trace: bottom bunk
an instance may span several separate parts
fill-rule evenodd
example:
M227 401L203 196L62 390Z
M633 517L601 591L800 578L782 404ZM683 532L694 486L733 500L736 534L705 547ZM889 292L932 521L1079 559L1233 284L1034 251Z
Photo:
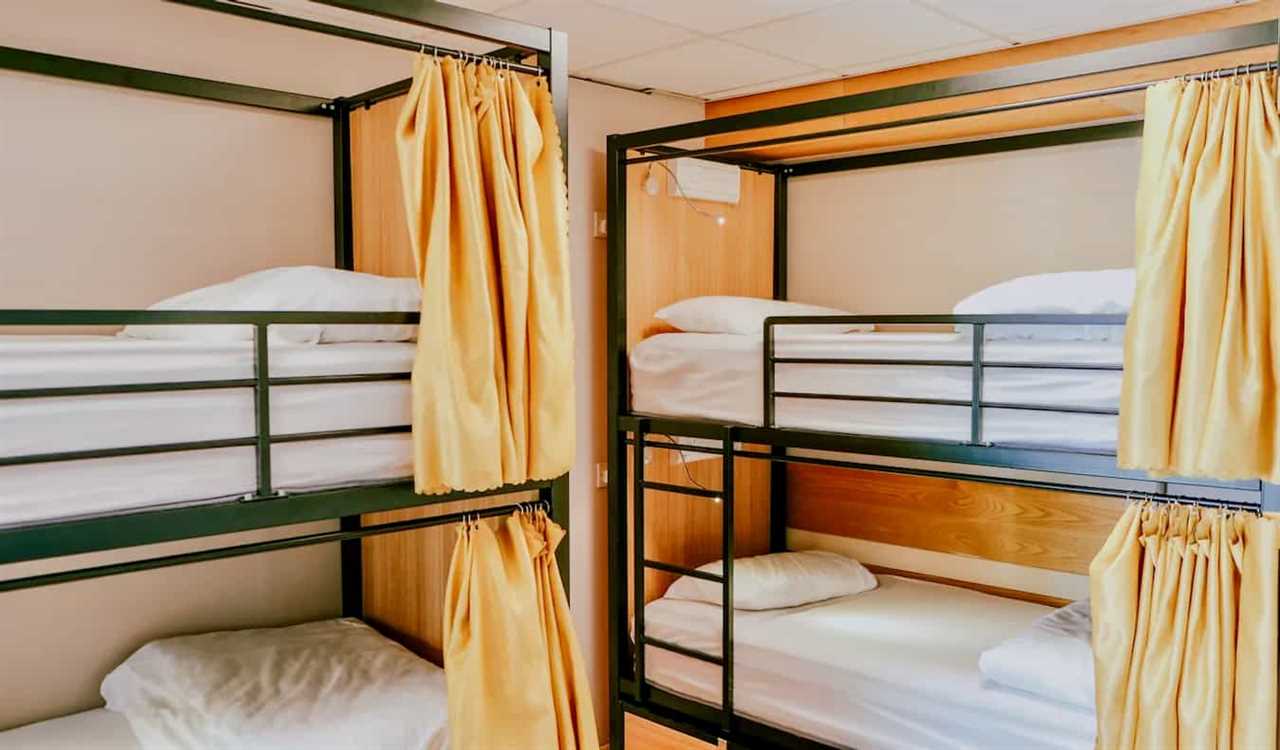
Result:
M1033 629L1038 621L1054 612L1050 607L953 586L896 576L880 575L875 589L792 607L751 611L739 609L734 616L734 702L736 714L821 743L853 748L1047 748L1083 750L1095 746L1093 709L1000 684L979 668L983 654ZM651 637L692 651L721 654L721 609L719 605L667 596L646 605L646 633ZM711 706L719 706L722 674L716 665L666 649L648 646L645 654L649 684ZM1093 691L1089 685L1061 687Z

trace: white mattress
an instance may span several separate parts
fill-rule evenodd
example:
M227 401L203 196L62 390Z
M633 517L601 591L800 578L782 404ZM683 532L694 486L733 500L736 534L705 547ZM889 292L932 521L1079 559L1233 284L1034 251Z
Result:
M633 410L638 413L757 425L762 423L762 340L757 336L718 334L673 333L654 336L634 346L630 357ZM777 398L775 426L853 434L959 441L970 440L969 406L930 405ZM775 390L877 396L970 400L972 387L970 367L785 364L776 366ZM935 333L852 333L788 335L775 341L776 356L905 359L970 360L972 344L967 334ZM992 402L1064 405L1115 409L1119 402L1121 375L1120 371L1039 370L988 367L984 375L984 400ZM1116 417L1108 415L1070 414L1007 409L984 409L984 442L1012 446L1110 451L1115 445ZM1009 340L984 343L984 361L1118 364L1123 362L1123 342Z
M0 467L0 526L116 512L144 507L226 499L252 493L256 486L255 450L248 446L207 450ZM0 456L6 456L253 436L255 426L253 391L247 388L0 401ZM251 378L254 358L252 344L129 340L103 336L0 336L0 389ZM412 475L411 439L408 433L273 445L273 486L282 492L400 479ZM271 427L274 434L402 425L410 422L410 382L396 381L277 387L271 388ZM312 345L272 345L269 372L274 377L410 371L416 346L411 343L351 343Z
M1094 713L985 683L978 669L979 653L1027 627L1049 608L954 587L884 575L877 590L797 608L754 612L739 610L735 616L734 703L737 713L826 743L868 750L908 748L1032 750L1038 748L1086 750L1094 746ZM646 606L646 635L704 652L720 654L720 606L665 598ZM718 706L721 674L717 666L650 646L645 649L649 682L682 696Z
M103 709L96 709L33 724L0 733L0 750L142 750L142 746L123 715Z

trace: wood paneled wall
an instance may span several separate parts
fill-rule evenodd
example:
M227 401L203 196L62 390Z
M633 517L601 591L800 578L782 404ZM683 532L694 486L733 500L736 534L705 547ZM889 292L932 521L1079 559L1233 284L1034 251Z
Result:
M1087 574L1089 563L1123 511L1123 502L1114 498L1016 487L998 484L826 467L793 465L788 470L788 525L793 528L1063 572Z
M707 104L708 118L970 74L1273 19L1280 16L1280 0L1261 0L1253 3L1095 33L1006 48L994 51ZM773 148L759 154L771 158L791 157L906 146L1130 117L1142 112L1143 94L1135 93L1006 113L799 143ZM897 107L709 138L709 145L741 142L779 135L829 130L1057 95L1175 76L1179 74L1276 59L1276 47L1272 45L1246 52L1200 58L1123 71Z
M434 662L441 662L442 630L445 586L458 526L449 525L372 538L362 541L364 597L364 620ZM406 224L395 141L396 120L404 100L402 96L351 112L353 231L355 270L389 276L413 276L415 271ZM533 492L367 515L362 519L369 524L462 511L534 499Z
M669 173L655 163L628 167L627 307L629 343L633 344L661 327L652 314L665 305L690 297L706 295L772 296L773 175L742 171L740 202L735 205L703 201L687 201L669 194ZM657 180L657 195L648 194L643 187L649 174ZM724 216L724 225L718 224L715 216Z

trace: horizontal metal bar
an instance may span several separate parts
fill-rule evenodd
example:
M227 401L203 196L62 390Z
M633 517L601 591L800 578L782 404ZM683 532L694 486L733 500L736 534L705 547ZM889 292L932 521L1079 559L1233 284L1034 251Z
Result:
M407 433L411 431L411 425L401 425L331 430L300 433L274 434L270 436L270 440L273 444L362 437L402 433Z
M0 400L143 393L250 388L255 386L256 382L253 378L237 379L178 381L80 386L14 389L0 390ZM412 374L405 372L392 373L365 373L346 375L326 375L271 378L268 383L272 386L289 386L409 380Z
M797 177L971 156L986 155L1028 149L1140 137L1143 131L1143 121L1129 121L1109 124L1057 129L1041 132L916 148L903 149L878 153L794 163L785 167L789 176Z
M251 446L256 443L256 437L248 437L176 442L136 446L130 446L10 456L0 456L0 467L97 459L164 453L169 453Z
M714 655L681 646L671 642L647 636L641 640L644 645L658 648L701 661L717 665L723 665L723 658Z
M187 325L232 324L254 325L263 324L393 324L414 325L418 323L420 314L416 312L279 311L226 311L158 310L60 309L0 309L0 326L117 325Z
M1069 414L1086 414L1118 416L1119 412L1118 408L1102 407L1074 406L1008 402L997 402L983 401L980 406L985 409L999 409L1043 412Z
M1231 28L1064 57L979 73L767 109L634 132L618 136L618 148L625 150L887 108L1091 75L1259 47L1276 43L1277 32L1274 21L1265 21ZM914 118L884 124L892 128L918 121L927 122L938 121L930 118ZM1076 98L1092 98L1102 94L1085 91ZM802 134L791 140L813 139L816 134ZM729 148L744 149L757 144L735 144Z
M846 394L781 391L776 391L772 394L777 398L862 402L920 405L957 406L968 408L972 403L968 400L929 398L874 396Z
M644 481L640 484L644 489L671 493L688 495L713 499L718 499L722 496L719 491L676 484L648 481Z
M255 499L251 502L232 500L111 514L89 518L56 520L0 530L0 565L17 562L150 544L323 520L410 507L423 506L542 489L552 486L552 481L537 481L505 486L485 491L459 491L430 495L415 494L412 481L400 481L354 485L340 488Z
M976 324L997 325L1063 325L1076 326L1085 325L1124 326L1127 317L1122 314L1007 314L973 315L909 314L889 315L819 315L769 316L764 321L764 327L779 327L793 325L854 325L863 324L916 325L971 325Z
M317 0L323 4L421 26L428 28L537 52L551 52L550 29L536 26L469 9L431 0Z
M252 19L377 45L411 51L423 50L437 55L461 57L463 52L407 39L388 36L278 13L236 2L220 2L216 0L166 0L173 3L240 16ZM519 72L537 74L543 72L540 67L514 62L510 66Z
M492 517L506 515L518 509L517 505L505 505L492 508L398 521L349 529L303 535L144 559L5 580L0 580L0 593L22 589L32 588L195 563L277 551L312 545L339 542L378 535L401 532L460 522L472 517Z
M725 581L723 576L695 569L654 560L648 559L643 560L644 567L665 572L718 583Z
M973 364L972 359L905 359L883 358L807 357L775 357L773 361L777 365L794 364L868 366L955 367L971 368ZM986 360L980 365L985 369L1009 368L1014 369L1074 370L1099 371L1123 371L1123 365L1119 363L1046 362L1034 362L1012 361L1007 362Z
M257 107L302 114L329 116L330 104L327 98L142 69L9 47L0 47L0 69L4 69L188 97Z

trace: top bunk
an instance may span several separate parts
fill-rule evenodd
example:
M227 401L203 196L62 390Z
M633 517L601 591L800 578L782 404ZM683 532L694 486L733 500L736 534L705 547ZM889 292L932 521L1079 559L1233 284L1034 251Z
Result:
M71 30L60 15L28 3L3 10L18 46L0 46L0 70L227 106L332 123L332 146L322 137L320 155L332 157L332 206L322 195L322 225L289 235L280 245L308 245L308 261L332 238L333 267L270 268L140 309L36 308L53 288L50 263L32 261L44 276L11 275L20 309L0 309L0 565L16 576L0 580L3 591L442 525L539 504L567 525L567 475L486 489L421 495L414 490L410 382L421 297L417 280L356 273L360 159L372 159L354 129L363 109L408 92L410 79L368 81L385 70L406 76L417 53L497 64L507 71L548 78L561 131L567 132L566 34L443 3L384 0L281 1L268 8L221 0L168 0L145 7L148 32L184 50L180 71L154 69L155 48L104 43L102 34L75 40L78 30L113 22L127 39L121 8L94 4ZM56 570L33 563L44 559L340 518L341 527L172 554ZM375 523L364 514L429 505L451 512L449 503L516 493L509 504ZM295 71L263 70L251 62L269 53L279 59L281 39L289 41ZM332 79L306 68L329 54L345 60ZM282 220L252 234L253 247L275 248L270 231L289 231ZM139 276L138 268L102 274L102 285ZM275 129L246 127L234 137L278 137ZM106 301L154 302L136 289ZM63 54L72 49L101 49L101 60ZM184 246L187 252L217 246L201 239ZM95 184L101 201L125 200ZM167 276L201 279L201 267ZM183 200L208 200L211 195L194 189ZM220 199L233 188L219 181L213 190ZM285 148L285 160L308 152ZM165 256L157 264L191 264ZM53 247L61 234L40 239ZM137 253L117 262L129 267Z
M1264 482L1160 477L1117 467L1115 450L1124 357L1125 315L1133 288L1132 272L1110 271L1068 280L1026 278L1023 301L1047 294L1041 305L977 304L950 314L855 315L788 304L789 235L795 231L797 179L863 169L1136 137L1142 135L1143 95L1148 85L1174 77L1222 77L1279 69L1280 28L1273 7L1205 14L902 69L839 82L842 96L823 84L720 106L704 120L609 137L609 284L610 408L620 462L629 443L662 448L675 438L685 453L722 453L722 447L697 441L736 442L738 457L872 469L1127 497L1148 495L1260 509L1280 509L1280 493ZM655 175L669 184L678 178L668 165L681 160L707 160L741 169L741 199L734 205L694 204L679 191L690 211L719 217L702 232L694 218L672 220L679 230L665 234ZM740 310L693 309L716 304L714 295L772 297ZM652 268L682 262L693 279L673 279Z

